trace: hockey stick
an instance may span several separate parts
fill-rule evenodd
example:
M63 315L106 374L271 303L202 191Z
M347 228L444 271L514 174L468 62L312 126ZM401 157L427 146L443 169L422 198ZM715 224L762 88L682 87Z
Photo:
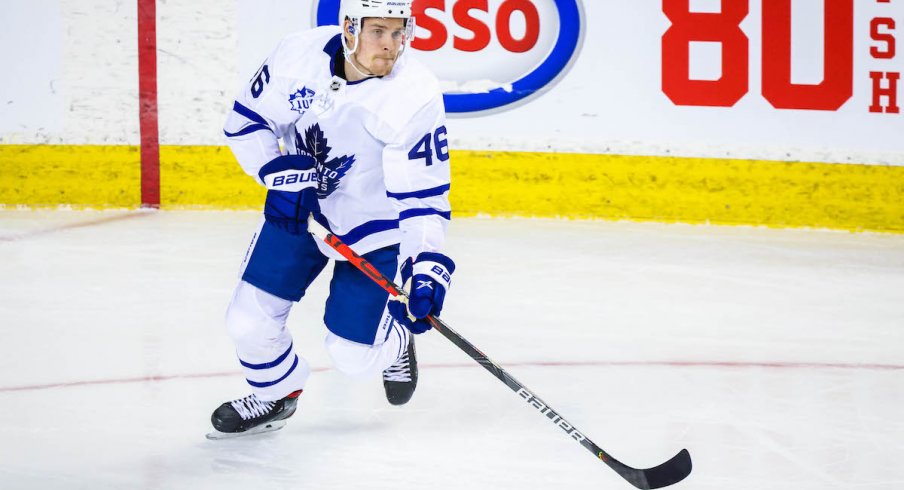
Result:
M636 487L643 490L661 488L680 482L689 475L692 469L692 464L689 452L685 448L663 464L647 469L636 469L621 463L595 444L573 425L567 421L547 404L530 391L473 345L453 330L439 318L431 316L427 318L434 328L516 393L527 403L535 408L551 422L592 453L627 481ZM407 294L366 260L360 256L323 226L310 217L308 221L308 231L335 250L385 290L392 296L407 298Z

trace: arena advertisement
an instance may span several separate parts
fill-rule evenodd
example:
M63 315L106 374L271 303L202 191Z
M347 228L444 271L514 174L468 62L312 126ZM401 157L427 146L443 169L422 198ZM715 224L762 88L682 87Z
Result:
M837 163L904 164L898 136L904 127L898 100L900 68L896 62L896 22L904 11L900 2L875 0L665 0L646 2L543 0L419 0L414 4L418 27L412 47L443 81L448 112L460 120L449 125L453 145L472 149L582 152L819 161ZM317 1L312 12L313 24L336 24L339 0Z
M469 0L416 0L412 6L418 29L410 45L443 82L447 112L455 115L509 108L513 104L522 102L549 89L554 82L563 77L579 52L584 29L582 8L579 0ZM324 0L317 3L315 15L317 25L335 25L338 21L339 0Z
M838 111L854 97L855 59L855 12L853 0L838 0L819 3L784 0L763 1L760 29L761 43L761 95L773 108L827 111ZM672 24L662 37L663 91L675 105L731 107L750 94L750 38L741 27L750 12L749 1L725 2L720 11L694 11L686 0L663 0L663 11ZM871 82L867 87L870 97L867 111L875 113L900 113L897 101L897 82L900 72L879 70L883 66L894 69L894 65L885 62L894 59L896 52L895 19L877 11L869 21L869 61L873 62L867 73ZM703 51L708 47L720 50L720 59L707 59ZM717 78L704 73L692 74L690 68L694 64L703 65L701 70L719 74ZM695 53L699 59L690 58L695 46L699 52ZM889 4L890 0L878 0L878 4Z
M593 0L418 0L414 5L418 26L410 53L426 62L444 83L451 146L459 149L816 161L831 163L904 164L900 134L904 131L899 98L901 64L897 44L904 5L902 0ZM2 82L7 101L2 105L1 143L137 144L137 120L128 107L136 97L135 10L131 3L80 6L50 1L49 23L38 27L44 34L29 45L27 58L42 69L28 69L28 83L10 76ZM230 107L230 98L287 33L338 22L338 0L215 3L205 0L188 4L167 2L158 4L158 55L160 138L162 145L223 145L218 131ZM27 9L0 20L5 36L32 39L35 28ZM18 74L29 66L7 49L2 60ZM90 30L82 12L110 27L102 33Z

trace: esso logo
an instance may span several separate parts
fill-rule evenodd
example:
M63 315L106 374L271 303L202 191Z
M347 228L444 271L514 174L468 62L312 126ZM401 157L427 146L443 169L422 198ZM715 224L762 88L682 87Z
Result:
M584 26L580 0L414 0L413 9L417 27L410 47L419 52L418 56L440 79L444 93L444 100L447 112L462 115L510 108L543 92L562 77L576 58L582 41ZM338 20L339 0L321 0L316 6L316 25L335 25Z

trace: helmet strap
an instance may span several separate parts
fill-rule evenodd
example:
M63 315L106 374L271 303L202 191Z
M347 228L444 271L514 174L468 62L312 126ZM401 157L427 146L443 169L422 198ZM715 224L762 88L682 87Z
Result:
M352 24L348 26L348 32L351 33L354 43L351 47L349 45L344 31L341 37L344 58L358 74L364 77L371 77L375 75L372 73L366 73L359 68L354 56L360 43L361 19L357 18L352 19L346 18Z
M358 69L358 64L354 59L354 53L349 53L348 51L344 51L344 57L351 67L362 76L366 78L376 76L375 74L368 72L366 73L359 68ZM367 68L362 65L362 68Z

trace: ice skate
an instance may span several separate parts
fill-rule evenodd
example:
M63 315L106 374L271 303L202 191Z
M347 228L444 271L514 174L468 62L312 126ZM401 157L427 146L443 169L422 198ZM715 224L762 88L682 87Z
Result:
M279 430L286 425L286 419L293 415L297 406L297 400L302 391L298 390L277 401L265 402L260 400L253 394L246 397L223 404L212 413L211 421L215 430L207 435L208 439L223 439L249 435Z
M407 350L398 361L383 372L383 382L387 400L393 405L403 405L409 401L413 395L417 384L418 376L418 368L413 335L410 335Z

